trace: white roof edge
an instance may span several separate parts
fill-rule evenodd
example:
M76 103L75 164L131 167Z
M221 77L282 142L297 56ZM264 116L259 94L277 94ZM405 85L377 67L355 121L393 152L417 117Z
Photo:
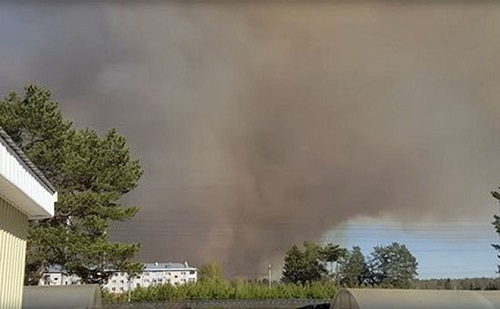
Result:
M57 193L50 183L43 175L25 155L20 149L16 147L6 133L0 127L0 195L15 207L28 216L28 219L42 219L54 216L54 204L57 200Z
M144 271L152 272L157 271L189 271L194 270L192 271L197 271L197 268L194 268L191 267L187 268L144 268L143 272Z
M13 155L15 155L19 162L27 167L28 169L38 181L50 191L54 193L56 192L56 190L40 169L34 164L31 161L19 147L15 143L5 131L0 126L0 141L6 143L8 147L12 150Z

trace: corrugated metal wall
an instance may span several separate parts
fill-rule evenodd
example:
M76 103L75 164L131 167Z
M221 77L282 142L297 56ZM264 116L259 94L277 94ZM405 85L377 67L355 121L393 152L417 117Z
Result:
M0 196L0 308L21 308L24 276L25 259L26 241L28 224L28 220L27 216L12 206Z

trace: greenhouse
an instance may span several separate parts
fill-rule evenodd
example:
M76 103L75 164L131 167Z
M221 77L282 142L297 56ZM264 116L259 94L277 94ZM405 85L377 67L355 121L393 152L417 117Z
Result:
M338 292L332 303L331 309L420 309L424 308L431 309L458 309L462 308L466 309L500 309L500 291L467 291L445 290L406 290L384 289L345 289Z
M24 291L22 308L25 309L98 309L102 308L102 303L100 289L98 285L85 285L80 285L43 286L25 286Z

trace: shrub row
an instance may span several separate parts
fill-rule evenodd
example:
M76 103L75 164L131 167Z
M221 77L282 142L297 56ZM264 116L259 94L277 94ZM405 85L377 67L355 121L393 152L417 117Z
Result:
M256 299L328 299L333 298L337 290L335 285L332 281L316 282L304 285L292 284L284 284L280 283L273 284L270 289L266 283L246 281L239 279L230 282L223 280L210 280L176 286L168 284L150 286L146 288L142 287L138 287L131 292L131 302L158 302L188 300L224 300L233 299L237 300ZM103 290L103 298L105 302L110 303L126 302L128 297L127 293L119 294L112 294Z

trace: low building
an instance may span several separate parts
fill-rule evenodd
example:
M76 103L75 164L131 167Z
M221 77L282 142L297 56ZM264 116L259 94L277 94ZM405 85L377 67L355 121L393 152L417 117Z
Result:
M57 199L57 192L41 172L14 143L10 137L0 127L0 252L0 308L21 308L22 304L28 220L45 219L54 215L54 204Z

